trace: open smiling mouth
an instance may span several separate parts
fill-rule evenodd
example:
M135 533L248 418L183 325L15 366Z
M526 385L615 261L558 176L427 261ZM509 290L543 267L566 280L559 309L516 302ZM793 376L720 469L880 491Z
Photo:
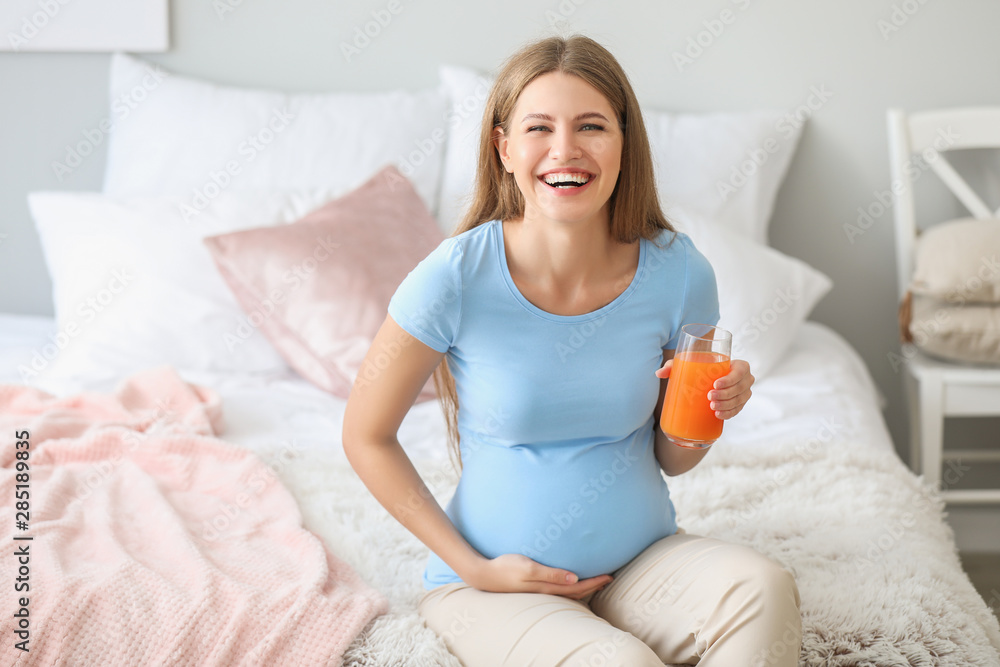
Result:
M574 189L582 187L586 185L594 178L591 175L579 173L580 174L553 174L541 177L542 182L555 189Z

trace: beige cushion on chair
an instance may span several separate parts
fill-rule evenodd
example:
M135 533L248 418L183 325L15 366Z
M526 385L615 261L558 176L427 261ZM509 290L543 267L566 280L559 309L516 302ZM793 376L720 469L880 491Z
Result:
M912 310L912 319L909 325L909 334L915 346L930 355L950 360L979 364L1000 364L1000 304L970 304L963 306L920 295L913 295Z
M1000 303L1000 219L982 220L964 218L936 225L925 231L918 237L915 249L915 266L911 290L915 294L923 294L956 303Z
M1000 219L982 220L964 218L936 225L920 235L915 250L915 266L910 291L901 308L900 319L902 337L926 353L949 360L983 364L1000 364Z

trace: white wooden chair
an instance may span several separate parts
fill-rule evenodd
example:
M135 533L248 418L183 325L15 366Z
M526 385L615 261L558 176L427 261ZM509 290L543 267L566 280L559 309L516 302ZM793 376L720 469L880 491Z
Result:
M907 114L897 108L888 110L888 127L892 188L897 195L894 208L898 291L901 300L909 285L913 270L914 245L917 233L912 182L906 168L912 168L914 154L926 155L924 160L977 219L1000 219L1000 210L992 212L941 154L949 150L977 148L1000 148L1000 107L972 107L936 110ZM1000 416L1000 369L948 363L928 357L911 346L904 346L902 367L910 414L910 466L933 485L940 485L944 460L958 460L964 464L979 461L1000 461L1000 432L992 432L989 437L996 450L943 449L944 418L949 417ZM1000 503L1000 489L945 490L942 495L947 503Z

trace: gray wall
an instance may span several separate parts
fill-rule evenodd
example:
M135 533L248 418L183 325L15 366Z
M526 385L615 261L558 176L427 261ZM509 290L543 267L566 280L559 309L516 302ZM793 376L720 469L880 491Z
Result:
M898 350L893 235L890 211L851 244L844 228L890 184L884 110L893 105L909 110L960 105L999 104L1000 4L986 0L839 0L725 0L674 2L575 0L479 2L452 0L394 0L402 9L363 51L348 63L340 49L375 12L389 7L389 0L348 3L312 0L218 0L236 7L221 17L206 0L174 0L171 9L171 51L144 56L174 71L224 83L300 91L412 89L436 84L436 65L445 62L491 69L523 42L554 30L549 21L561 15L560 32L583 31L609 47L625 65L644 105L681 111L736 110L797 106L806 102L812 87L824 87L833 94L810 118L773 214L771 244L810 263L834 278L835 287L812 316L840 332L859 350L889 403L885 414L899 451L905 452L907 425L900 378L886 356ZM0 233L0 311L51 315L50 283L24 198L31 189L100 190L103 176L104 145L60 183L50 166L106 116L108 54L0 53ZM672 57L725 9L733 19L693 63L679 72ZM928 174L919 185L933 186L922 200L928 219L956 217L965 213ZM996 441L996 420L949 425L949 437ZM891 26L894 12L900 28L884 34L879 21ZM980 191L996 207L996 189Z

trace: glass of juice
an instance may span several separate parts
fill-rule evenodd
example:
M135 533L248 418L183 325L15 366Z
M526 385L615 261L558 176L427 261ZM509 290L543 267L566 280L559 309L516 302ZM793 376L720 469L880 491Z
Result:
M678 446L701 449L709 447L722 433L723 421L715 416L715 411L711 409L708 394L712 390L715 380L729 373L732 337L731 333L715 326L703 324L687 324L682 327L667 386L660 421L660 426L667 438Z

